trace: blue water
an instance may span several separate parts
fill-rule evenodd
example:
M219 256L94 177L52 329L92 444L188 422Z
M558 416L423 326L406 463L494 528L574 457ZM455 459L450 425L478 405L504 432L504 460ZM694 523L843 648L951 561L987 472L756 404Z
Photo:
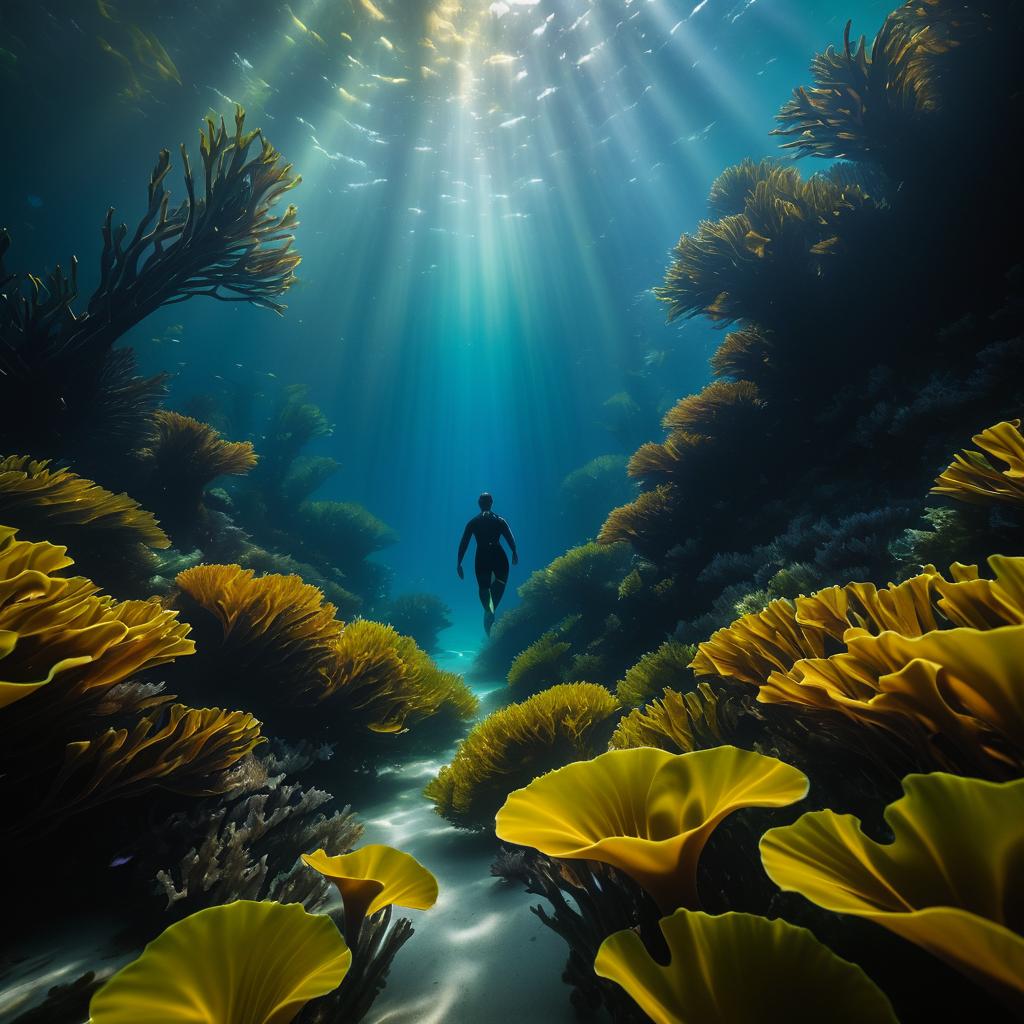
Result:
M648 291L660 278L677 234L702 216L708 186L722 166L777 151L767 128L818 47L841 38L843 19L871 34L887 12L885 3L708 0L704 3L548 0L513 5L501 17L486 4L464 5L463 26L474 34L463 73L419 79L415 26L404 24L399 4L379 29L402 53L364 40L352 66L344 41L311 42L291 21L291 12L309 27L324 22L329 5L145 4L118 14L154 30L176 63L182 84L145 77L146 95L126 101L118 68L94 60L89 77L76 82L73 110L62 119L56 105L66 88L55 54L88 50L82 40L98 27L66 4L21 11L20 32L34 27L39 54L29 88L7 112L12 136L23 125L32 140L1 172L4 218L16 239L18 260L33 268L78 252L88 284L100 216L109 202L130 221L144 198L142 185L159 148L193 140L203 114L231 114L230 97L247 103L250 125L262 127L305 179L292 195L300 210L300 284L289 292L284 318L256 308L197 300L157 312L129 337L147 370L173 370L171 407L198 393L226 394L235 387L272 398L284 384L306 384L335 427L315 448L343 464L319 496L362 502L397 530L401 540L382 557L395 573L393 591L426 590L443 596L459 623L444 646L466 646L480 619L473 584L454 575L454 547L479 491L488 488L518 536L522 557L513 585L580 538L567 535L557 501L561 478L594 455L626 449L601 424L602 402L621 388L637 348L667 350L674 395L699 387L718 335L703 323L669 328ZM75 154L73 188L53 150ZM400 73L411 81L394 86L368 76ZM512 66L484 62L505 51L518 57ZM46 144L59 118L61 146ZM360 101L341 100L339 85Z

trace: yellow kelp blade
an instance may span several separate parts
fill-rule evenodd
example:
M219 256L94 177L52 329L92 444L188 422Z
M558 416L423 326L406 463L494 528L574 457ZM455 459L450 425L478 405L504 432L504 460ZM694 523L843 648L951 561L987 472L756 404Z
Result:
M762 861L771 879L784 890L795 891L828 910L868 918L925 949L971 977L1024 1014L1024 937L1018 932L1024 924L1020 909L1024 904L1024 780L996 783L939 773L907 776L903 783L905 795L887 808L884 815L894 838L890 844L875 843L861 831L859 819L827 810L807 813L790 826L768 830L760 842Z
M300 904L240 901L203 910L170 926L144 949L140 957L115 974L93 997L90 1008L92 1024L289 1024L308 1001L326 994L339 986L350 966L353 955L330 918L308 914Z
M370 844L346 855L330 856L322 849L310 854L302 854L302 861L337 885L345 906L346 933L353 939L363 919L391 905L420 910L430 909L438 898L438 884L433 874L409 854L386 845Z
M627 872L654 897L664 911L697 905L696 876L700 852L717 825L732 812L745 806L776 807L791 804L807 795L808 780L799 770L774 758L728 746L675 755L649 747L611 751L592 760L576 762L534 780L530 785L511 794L496 817L496 835L504 841L534 848L552 857L601 861Z
M639 936L631 930L616 932L602 943L595 961L595 973L619 984L656 1024L752 1024L781 1021L827 1021L831 1024L896 1024L897 1019L887 998L859 967L836 956L806 929L749 914L732 913L716 916L681 909L658 922L671 954L668 965L661 965L650 956Z

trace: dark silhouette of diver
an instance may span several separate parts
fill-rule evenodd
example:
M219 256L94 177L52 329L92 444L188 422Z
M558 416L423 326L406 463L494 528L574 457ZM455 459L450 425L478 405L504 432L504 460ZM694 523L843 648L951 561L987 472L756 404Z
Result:
M459 545L457 571L460 580L464 578L462 563L472 536L476 538L475 572L479 589L479 598L484 610L484 628L489 636L495 617L495 611L506 588L509 572L509 561L499 541L504 537L510 549L513 565L519 564L515 539L506 521L491 511L493 500L490 494L486 492L480 495L478 502L481 512L467 523Z

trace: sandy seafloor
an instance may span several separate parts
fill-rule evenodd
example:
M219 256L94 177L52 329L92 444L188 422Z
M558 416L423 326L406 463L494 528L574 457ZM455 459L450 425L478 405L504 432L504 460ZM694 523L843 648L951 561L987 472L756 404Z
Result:
M498 845L496 838L457 830L433 812L432 805L422 795L422 787L450 756L450 751L431 760L417 759L383 770L368 804L359 803L358 793L352 793L354 808L366 828L362 843L386 843L411 853L437 876L440 897L429 912L396 910L395 917L410 917L416 931L397 955L386 986L364 1019L368 1024L572 1024L576 1019L569 1000L571 990L560 980L569 948L528 909L540 899L489 874ZM107 948L114 924L97 920L95 928L62 935L56 922L52 933L60 952L41 947L18 951L24 958L15 972L0 981L0 1024L4 1024L40 1001L52 985L69 983L96 966L114 970L133 956L98 961L97 952ZM474 651L442 651L435 659L446 669L465 671ZM479 687L482 696L496 685Z

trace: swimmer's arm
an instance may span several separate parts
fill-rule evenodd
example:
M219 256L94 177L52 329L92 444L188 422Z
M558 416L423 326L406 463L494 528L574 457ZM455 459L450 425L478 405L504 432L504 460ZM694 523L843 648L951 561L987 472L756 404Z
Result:
M513 535L506 521L502 518L501 525L501 534L505 539L509 546L511 552L513 564L518 564L518 557L516 543Z
M471 520L466 526L461 539L458 550L457 569L461 577L461 569L463 560L467 550L472 533L473 522Z

